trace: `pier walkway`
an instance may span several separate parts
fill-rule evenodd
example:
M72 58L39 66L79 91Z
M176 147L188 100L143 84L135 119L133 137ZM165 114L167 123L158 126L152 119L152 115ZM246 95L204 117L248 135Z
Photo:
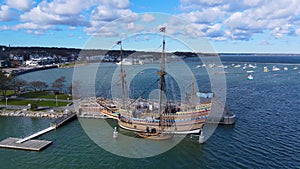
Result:
M51 126L55 126L55 128L60 127L62 125L66 122L76 117L76 114L74 113L69 113L71 114L66 114L61 117L57 119L49 125Z
M37 137L50 131L55 129L55 126L51 126L47 128L31 135L26 137L22 139L17 141L16 143L22 143L30 139Z
M37 132L24 138L14 138L10 137L1 141L0 142L0 147L5 148L10 148L26 150L30 150L39 151L53 142L49 141L43 140L30 140L32 139L39 136L51 131L61 126L70 120L75 118L77 114L73 113L68 113L59 118L55 121L51 123L50 122L50 127L47 128Z

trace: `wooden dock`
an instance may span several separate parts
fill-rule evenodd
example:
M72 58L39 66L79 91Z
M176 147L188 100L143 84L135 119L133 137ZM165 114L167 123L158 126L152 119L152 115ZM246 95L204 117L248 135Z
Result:
M22 143L17 143L18 140L21 140L21 138L14 138L10 137L3 140L0 143L0 147L3 148L21 149L24 150L39 151L45 148L49 145L52 144L52 141L40 140L29 140Z
M52 143L52 141L40 140L30 140L32 139L39 136L51 131L61 126L70 120L76 118L76 114L72 113L71 114L67 114L58 119L54 122L51 123L49 127L45 129L28 136L24 138L16 138L10 137L1 141L0 142L0 148L9 148L26 150L39 151L46 147Z

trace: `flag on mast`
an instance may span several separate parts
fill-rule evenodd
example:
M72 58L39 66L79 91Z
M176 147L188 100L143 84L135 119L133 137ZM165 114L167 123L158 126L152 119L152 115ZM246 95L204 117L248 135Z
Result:
M119 45L121 44L121 41L117 41L116 44Z
M158 30L160 30L160 32L165 32L166 31L166 27L162 27Z

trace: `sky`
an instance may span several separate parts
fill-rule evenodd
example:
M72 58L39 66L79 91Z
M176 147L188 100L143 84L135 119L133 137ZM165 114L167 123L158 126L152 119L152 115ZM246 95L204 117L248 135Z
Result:
M160 45L154 45L159 38L152 33L160 34L159 27L166 27L166 41L171 41L167 44L174 44L168 50L185 50L186 45L201 51L202 42L201 38L205 38L215 52L252 53L300 53L300 0L1 0L0 5L0 45L21 46L69 47L76 48L86 48L93 43L98 45L97 48L105 47L114 48L113 41L120 40L124 41L123 46L129 49L137 47L147 50L157 49ZM153 40L150 46L146 47L144 42L150 42L149 38ZM95 43L92 39L98 39Z

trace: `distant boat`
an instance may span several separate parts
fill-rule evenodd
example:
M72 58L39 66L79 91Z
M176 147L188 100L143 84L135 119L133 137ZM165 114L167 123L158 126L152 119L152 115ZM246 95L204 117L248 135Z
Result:
M236 65L233 67L238 68L242 67L240 66L242 65Z
M117 65L121 65L122 62L122 65L143 65L144 63L144 61L137 59L127 58L123 58L125 59L121 59L123 60L116 63Z
M208 67L210 68L212 68L216 65L214 64L209 64Z
M201 65L197 65L196 68L201 68Z
M299 68L297 67L292 68L295 70L296 70Z
M247 64L244 64L243 69L244 70L247 68Z
M264 67L263 73L264 72L268 72L269 71L267 67Z
M248 70L250 71L247 71L247 73L251 73L256 72L252 70Z
M125 58L121 61L116 63L117 65L121 65L121 63L124 65L133 65L133 60L132 60Z
M229 67L228 66L220 65L217 67L225 69Z
M281 69L275 66L273 66L272 69L272 71L279 71Z
M254 79L252 75L250 73L247 78L249 79L247 80L253 80Z
M284 70L287 71L289 69L286 67L284 67Z
M256 68L258 66L250 64L249 63L249 68Z

